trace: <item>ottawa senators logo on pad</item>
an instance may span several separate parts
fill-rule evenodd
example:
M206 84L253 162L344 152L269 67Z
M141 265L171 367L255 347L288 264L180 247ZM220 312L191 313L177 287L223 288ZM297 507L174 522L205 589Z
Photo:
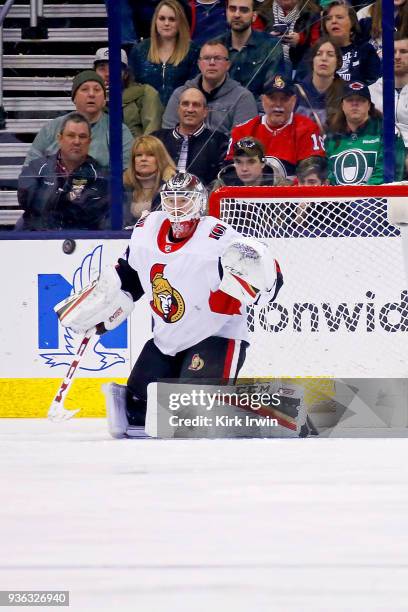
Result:
M189 370L193 371L197 371L202 369L204 365L204 360L200 357L201 356L197 353L193 355L190 365L188 367Z
M167 323L173 323L179 321L185 313L185 306L184 301L181 295L176 289L172 287L168 280L163 276L165 264L156 264L152 266L150 273L150 279L152 286L153 299L150 303L151 309Z

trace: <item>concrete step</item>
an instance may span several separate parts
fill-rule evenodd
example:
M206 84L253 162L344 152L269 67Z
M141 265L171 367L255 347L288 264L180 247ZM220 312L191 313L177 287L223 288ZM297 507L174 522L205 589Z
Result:
M0 191L0 207L6 210L0 210L0 225L5 226L13 226L21 216L23 214L23 210L19 208L19 204L17 199L17 195L16 191Z
M17 192L15 191L4 191L0 190L0 207L18 207Z
M9 179L14 180L18 179L19 176L21 172L21 165L0 165L0 178L1 180L5 180Z
M6 124L6 130L0 130L0 133L5 131L16 134L19 133L31 133L36 134L40 130L42 126L46 124L50 119L44 118L39 119L7 119Z
M42 97L16 97L4 98L4 106L6 111L17 112L35 111L39 110L44 111L57 111L68 112L75 109L75 106L71 99L67 97Z
M84 69L93 65L94 55L79 55L75 56L71 55L4 55L4 68L21 69L44 69L49 68L54 70L57 69L63 70L68 69L75 69L79 70Z
M72 78L68 77L33 77L3 77L3 87L4 91L58 91L70 93L72 85ZM93 55L92 57L92 63L84 66L84 69L93 65Z
M0 225L5 226L14 226L23 213L23 210L18 209L16 210L6 210L0 211Z
M6 158L13 157L11 158L20 157L25 158L27 152L30 147L30 143L0 143L0 158ZM0 195L5 192L0 191Z
M44 17L49 18L63 18L70 17L74 18L78 17L91 18L100 18L106 17L106 11L105 6L103 3L99 5L93 4L56 4L44 5ZM30 9L29 5L13 5L8 14L8 17L13 18L30 18Z
M88 28L48 28L48 39L24 39L24 42L29 41L33 43L38 42L69 42L71 43L87 41L103 41L107 43L108 39L108 32L107 28ZM21 34L21 29L16 29L4 29L3 38L4 42L18 42L22 41Z

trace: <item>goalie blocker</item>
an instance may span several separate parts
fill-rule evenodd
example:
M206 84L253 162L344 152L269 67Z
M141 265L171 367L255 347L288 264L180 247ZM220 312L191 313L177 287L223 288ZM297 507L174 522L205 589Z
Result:
M178 173L164 185L161 194L163 210L149 214L136 223L126 254L119 260L116 268L105 269L98 280L78 295L70 297L56 308L62 324L80 333L95 325L101 330L112 329L121 323L132 310L133 302L145 294L148 300L153 321L153 338L146 343L134 365L124 394L115 393L113 421L118 417L118 428L110 421L112 435L128 435L123 426L124 421L135 427L144 427L148 385L160 379L175 379L183 382L213 379L234 381L244 361L249 339L245 304L262 304L275 298L282 283L282 277L278 266L266 246L254 239L245 239L231 227L215 218L203 215L206 203L206 191L197 178L187 173Z

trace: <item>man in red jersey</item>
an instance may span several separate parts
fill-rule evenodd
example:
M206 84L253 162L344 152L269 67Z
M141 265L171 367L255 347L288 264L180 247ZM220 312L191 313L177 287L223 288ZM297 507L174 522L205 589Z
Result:
M297 163L312 156L325 156L322 136L317 125L310 119L294 112L296 101L296 92L294 84L283 76L277 75L265 84L261 98L265 114L254 118L233 128L226 158L228 160L232 159L234 144L242 138L251 136L261 141L265 149L265 155L267 163L275 167L279 167L283 175L289 179L294 179Z

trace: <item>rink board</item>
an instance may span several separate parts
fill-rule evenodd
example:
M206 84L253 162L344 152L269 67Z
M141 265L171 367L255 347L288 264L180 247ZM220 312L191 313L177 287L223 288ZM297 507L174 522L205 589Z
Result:
M285 283L276 303L261 317L256 313L252 333L252 346L242 375L261 378L270 376L377 377L403 378L408 376L407 354L408 302L399 238L343 239L280 239L272 243L282 266ZM67 256L62 249L63 239L44 241L0 241L0 254L3 262L11 261L13 265L1 267L0 279L3 292L2 324L0 330L0 417L43 417L68 367L78 339L60 326L52 307L71 293L82 288L98 275L102 266L113 263L122 255L128 240L76 240L76 250ZM151 335L151 320L146 300L142 299L137 305L130 321L99 339L95 347L90 347L66 403L67 407L81 407L81 416L103 416L105 412L101 384L108 381L125 381L144 343ZM369 257L366 262L355 262L355 252L367 246L372 254L375 245L382 254L381 262ZM304 279L310 279L310 261L317 282L308 285ZM340 304L346 304L348 314L335 316ZM339 288L338 277L347 270L347 281ZM384 262L394 261L392 275ZM326 257L321 257L323 240Z

